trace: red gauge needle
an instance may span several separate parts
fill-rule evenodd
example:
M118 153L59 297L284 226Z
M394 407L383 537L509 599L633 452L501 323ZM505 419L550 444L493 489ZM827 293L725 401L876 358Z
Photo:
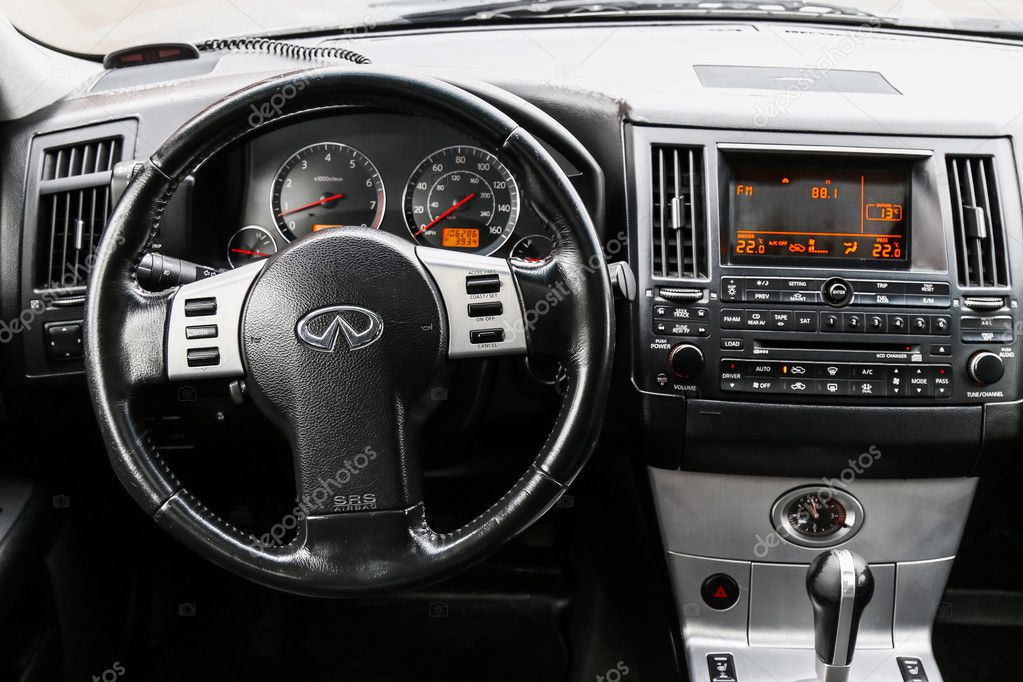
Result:
M243 249L236 248L232 248L231 252L247 255L262 257L269 257L270 254L254 251Z
M414 236L418 236L435 225L439 222L453 213L460 207L475 197L475 193L473 192L463 198L419 230Z
M338 193L293 209L288 210L277 214L277 217L283 217L290 214L327 203L343 197L343 194Z

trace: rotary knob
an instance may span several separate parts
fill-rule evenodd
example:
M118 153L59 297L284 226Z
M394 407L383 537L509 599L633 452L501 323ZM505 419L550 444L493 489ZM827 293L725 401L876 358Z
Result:
M821 290L822 299L828 304L835 307L839 307L844 306L851 302L853 295L853 290L849 283L841 278L835 277L826 281Z
M982 387L993 384L1000 380L1004 374L1004 363L999 356L989 351L980 351L971 356L967 366L967 372L971 380L977 385Z
M691 344L680 344L672 349L669 354L669 363L672 370L677 377L688 380L693 378L700 373L704 366L704 357L699 348Z

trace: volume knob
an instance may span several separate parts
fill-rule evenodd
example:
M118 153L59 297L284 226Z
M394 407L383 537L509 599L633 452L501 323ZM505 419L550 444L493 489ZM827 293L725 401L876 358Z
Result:
M967 366L967 372L971 380L977 385L982 387L994 384L1004 376L1004 363L998 355L988 351L980 351L971 356Z
M691 344L680 344L672 349L669 354L669 363L676 376L682 379L691 379L697 375L704 368L704 357L699 348Z

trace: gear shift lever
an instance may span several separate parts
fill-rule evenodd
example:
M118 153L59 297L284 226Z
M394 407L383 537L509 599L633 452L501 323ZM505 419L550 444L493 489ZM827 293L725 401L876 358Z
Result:
M807 592L813 605L817 675L820 682L846 682L855 647L856 639L862 613L873 595L874 581L869 567L863 558L848 550L831 550L820 555L809 565L806 581Z

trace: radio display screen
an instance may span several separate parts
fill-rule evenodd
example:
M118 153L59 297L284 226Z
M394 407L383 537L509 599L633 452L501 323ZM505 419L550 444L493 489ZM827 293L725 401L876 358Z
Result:
M773 156L751 155L729 158L731 172L728 187L727 245L730 263L767 265L789 263L870 267L901 267L909 264L909 245L911 168L908 162L847 157L829 159L806 156Z

